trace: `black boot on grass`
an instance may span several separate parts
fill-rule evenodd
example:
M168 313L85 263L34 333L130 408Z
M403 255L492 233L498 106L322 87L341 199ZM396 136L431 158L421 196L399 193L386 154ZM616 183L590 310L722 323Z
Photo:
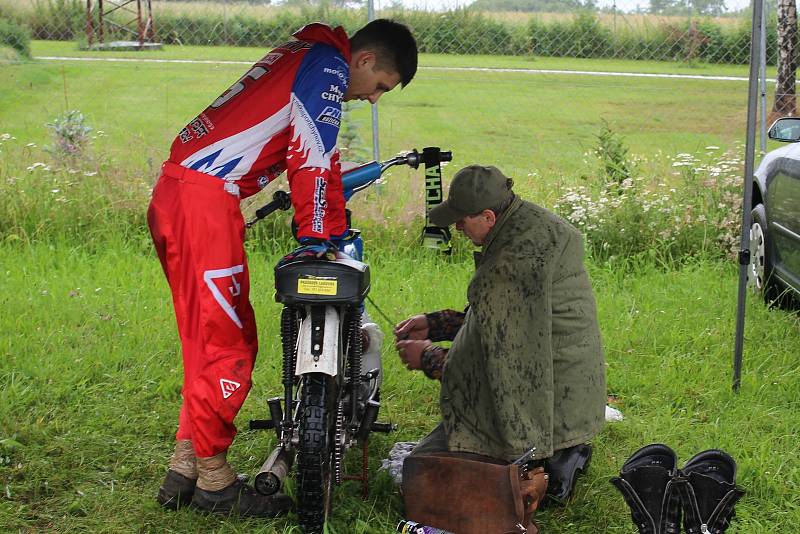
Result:
M238 477L232 484L218 491L209 491L196 487L191 504L193 508L210 513L226 515L237 515L245 517L256 517L267 518L276 517L289 511L292 507L292 501L290 497L280 493L270 496L265 496L257 492Z
M621 492L631 511L631 518L641 534L678 534L680 530L681 501L677 486L682 480L678 475L675 451L663 444L651 444L638 450L623 464L619 476L611 479L611 483Z
M187 478L179 473L170 469L167 474L160 488L157 496L157 500L162 507L172 510L175 510L190 503L195 491L196 479Z
M745 490L736 485L737 466L735 460L726 452L716 449L711 449L697 454L687 462L681 470L683 481L678 487L680 493L684 515L684 526L686 534L723 534L735 516L734 505L745 495Z

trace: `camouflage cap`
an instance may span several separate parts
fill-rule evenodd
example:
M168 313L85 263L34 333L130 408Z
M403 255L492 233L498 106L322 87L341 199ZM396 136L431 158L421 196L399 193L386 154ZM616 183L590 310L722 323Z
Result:
M429 213L429 220L434 224L441 227L452 225L465 216L476 214L484 210L498 206L512 195L510 181L500 170L493 166L471 165L460 170L456 173L450 185L447 200L432 208Z

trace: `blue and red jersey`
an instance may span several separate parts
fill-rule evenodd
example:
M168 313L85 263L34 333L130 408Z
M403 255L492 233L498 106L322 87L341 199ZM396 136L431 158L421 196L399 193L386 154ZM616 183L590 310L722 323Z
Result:
M299 237L327 238L343 234L346 230L339 155L336 145L342 113L342 104L349 79L350 43L342 27L333 29L323 24L310 24L293 34L297 39L277 47L253 65L249 71L182 130L171 145L170 161L238 185L242 198L253 195L287 169Z

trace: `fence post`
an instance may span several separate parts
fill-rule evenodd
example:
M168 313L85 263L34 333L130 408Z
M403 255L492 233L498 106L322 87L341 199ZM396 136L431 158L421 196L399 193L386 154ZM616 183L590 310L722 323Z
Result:
M231 44L229 40L228 17L227 4L228 0L223 0L222 6L223 14L223 45L230 46Z
M377 103L371 104L372 120L372 133L373 159L378 162L380 157L379 152L379 131L378 112ZM375 19L374 6L374 0L368 0L368 20L371 21Z
M766 153L766 138L767 140L766 127L767 114L766 87L766 22L768 6L766 0L762 0L761 33L760 68L760 82L761 96L760 100L761 106L760 129L760 151L762 155Z

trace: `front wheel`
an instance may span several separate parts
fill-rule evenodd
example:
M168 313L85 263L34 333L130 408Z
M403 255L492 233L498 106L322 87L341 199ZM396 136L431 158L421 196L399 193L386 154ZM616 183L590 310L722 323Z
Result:
M298 473L299 481L297 497L300 526L305 534L321 534L329 513L332 484L331 462L332 442L331 431L335 414L332 408L334 399L332 380L327 375L316 373L303 376L300 395L300 441L298 451Z

